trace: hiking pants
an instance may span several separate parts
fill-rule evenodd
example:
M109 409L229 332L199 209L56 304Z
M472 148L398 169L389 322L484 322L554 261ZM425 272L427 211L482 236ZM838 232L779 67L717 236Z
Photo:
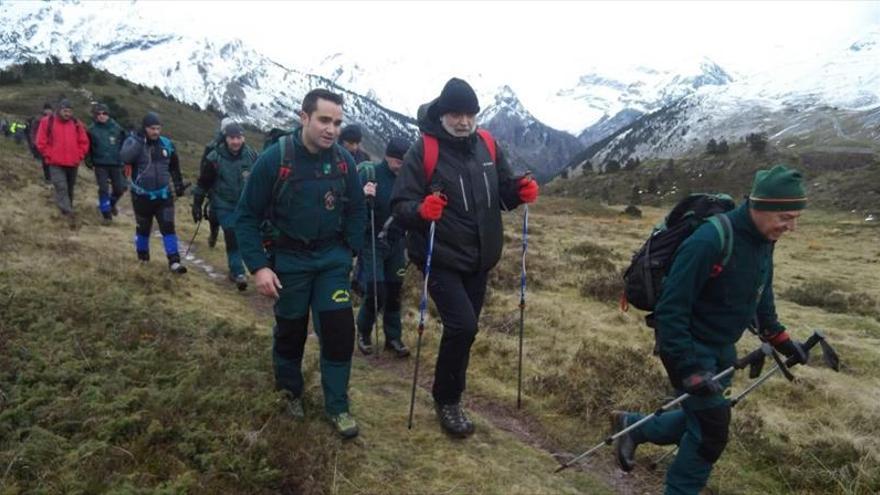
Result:
M667 471L665 494L670 495L698 495L707 482L714 464L720 457L727 443L731 413L729 401L721 393L708 396L693 396L682 402L682 409L668 412L655 417L631 434L636 443L648 442L663 445L677 444L680 450ZM696 340L694 348L701 368L715 374L733 365L737 356L733 345L709 345ZM626 424L631 424L643 418L642 414L629 414ZM732 376L728 376L720 382L727 389L730 385ZM678 395L685 392L677 389Z
M470 350L478 330L478 321L485 295L488 271L464 273L434 266L431 271L428 286L429 293L439 312L443 330L436 364L432 394L435 401L442 405L455 404L460 402L462 394L466 387L466 376Z
M126 189L125 180L123 174L123 167L114 165L96 165L94 167L95 176L98 190L98 206L100 211L105 217L109 215L112 209L116 204L118 200L124 193Z
M51 180L50 167L46 162L45 160L41 158L44 180L51 183Z
M365 247L358 258L357 279L365 296L358 312L357 321L358 333L369 336L376 318L375 309L377 305L383 316L383 327L386 340L399 340L401 336L401 290L406 268L406 261L404 252L405 244L402 239L393 246L376 246L377 255L376 260L376 294L374 294L373 273L373 253L371 244Z
M77 175L78 167L70 167L54 165L49 165L49 169L50 179L54 187L54 195L56 203L62 213L68 214L73 212L73 207L74 191Z
M274 309L276 323L273 329L273 365L277 387L288 391L295 397L301 397L303 390L302 362L310 312L320 348L320 368L325 410L328 415L336 415L349 410L348 389L354 340L354 325L349 288L352 256L350 250L339 243L313 250L295 250L279 249L274 252L274 269L282 285Z
M159 198L151 200L148 196L131 193L132 200L136 223L135 247L139 259L144 261L149 260L149 245L153 219L157 221L163 240L163 244L169 263L179 262L180 258L178 250L178 239L175 232L174 217L174 199L169 193L166 199Z
M234 230L234 225L236 217L234 210L228 209L211 207L212 215L215 215L223 231L229 273L234 276L243 275L245 271L241 254L237 244L237 239Z

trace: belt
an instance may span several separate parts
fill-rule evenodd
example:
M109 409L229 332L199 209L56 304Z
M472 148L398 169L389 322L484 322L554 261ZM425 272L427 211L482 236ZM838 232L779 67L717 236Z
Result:
M276 249L284 249L298 251L313 251L336 245L341 245L343 240L341 235L328 238L306 241L292 238L283 234L273 241L273 247Z

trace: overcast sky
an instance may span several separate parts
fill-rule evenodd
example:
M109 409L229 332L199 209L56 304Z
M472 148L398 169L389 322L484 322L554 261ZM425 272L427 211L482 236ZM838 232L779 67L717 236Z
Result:
M428 57L454 71L490 70L504 72L514 78L539 77L535 74L577 74L592 66L648 64L667 65L705 55L731 71L745 74L771 66L787 58L799 58L845 46L868 29L880 27L880 2L756 2L665 2L441 1L362 1L280 2L231 1L225 2L174 2L174 17L164 9L163 19L178 22L182 31L238 37L282 64L305 68L333 53L346 52L367 63L389 57Z

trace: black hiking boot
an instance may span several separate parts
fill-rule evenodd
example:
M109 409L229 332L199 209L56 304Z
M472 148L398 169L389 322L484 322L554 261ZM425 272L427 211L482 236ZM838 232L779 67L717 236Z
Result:
M179 274L183 274L187 273L187 268L182 264L178 261L169 261L169 269L172 273Z
M228 277L230 281L234 283L239 291L245 291L248 285L246 275L242 274L234 275L230 273Z
M112 223L113 217L112 219L112 214L109 212L101 212L102 218L102 225L109 225Z
M629 472L633 470L635 466L635 452L637 445L630 433L621 436L614 441L614 448L616 461L621 470L625 472ZM612 433L616 433L624 429L629 426L628 419L628 413L624 411L612 411L611 418Z
M358 332L357 341L357 346L360 352L364 355L370 355L373 353L373 349L371 339L371 335Z
M115 204L111 206L111 210L110 212L112 216L118 216L119 212Z
M444 405L439 404L435 400L435 410L443 430L451 436L458 438L465 438L473 434L475 429L473 424L469 419L461 408L460 403Z
M403 358L408 357L410 353L409 349L404 345L400 339L388 339L386 336L386 340L384 346L385 350L393 351L398 358Z

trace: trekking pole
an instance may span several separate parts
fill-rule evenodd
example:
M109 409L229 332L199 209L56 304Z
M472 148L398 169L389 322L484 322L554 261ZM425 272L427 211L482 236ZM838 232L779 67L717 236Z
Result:
M520 409L521 405L522 375L523 348L524 328L525 293L526 291L526 257L528 242L528 217L529 213L528 204L524 205L523 228L522 258L521 263L520 319L518 369L517 396L517 409Z
M199 228L202 222L201 218L196 224L196 228L194 233L185 251L183 258L186 259L194 242L199 231Z
M422 295L419 306L419 315L418 334L416 348L415 366L414 370L408 422L408 429L412 428L414 408L415 395L417 384L422 337L424 330L425 314L427 310L428 300L428 283L430 272L436 221L432 221L430 225L428 244Z
M839 357L832 347L827 342L823 333L819 330L814 330L814 332L803 345L807 352L819 343L823 353L823 360L834 371L839 372ZM762 375L754 381L742 391L730 400L731 409L737 406L745 397L764 383L775 374L783 370L783 367L790 367L796 364L791 357L783 363L778 362L772 369ZM652 470L656 469L661 462L678 451L678 447L668 451L651 463L648 467Z
M379 335L378 322L379 318L378 309L377 271L377 260L375 226L375 198L369 196L368 201L370 208L371 240L372 254L373 288L374 323L373 325L376 338L376 348L375 357L378 358L379 354L378 350L379 346Z
M690 393L684 393L671 401L663 405L654 412L644 417L640 420L626 428L610 436L590 449L568 461L564 463L553 472L558 473L576 463L606 445L611 445L616 439L629 433L637 429L650 420L668 411L690 397ZM766 355L766 350L770 346L764 346L752 352L731 366L725 369L712 377L712 380L718 381L732 374L738 369L742 369L749 366L757 360L763 360Z

